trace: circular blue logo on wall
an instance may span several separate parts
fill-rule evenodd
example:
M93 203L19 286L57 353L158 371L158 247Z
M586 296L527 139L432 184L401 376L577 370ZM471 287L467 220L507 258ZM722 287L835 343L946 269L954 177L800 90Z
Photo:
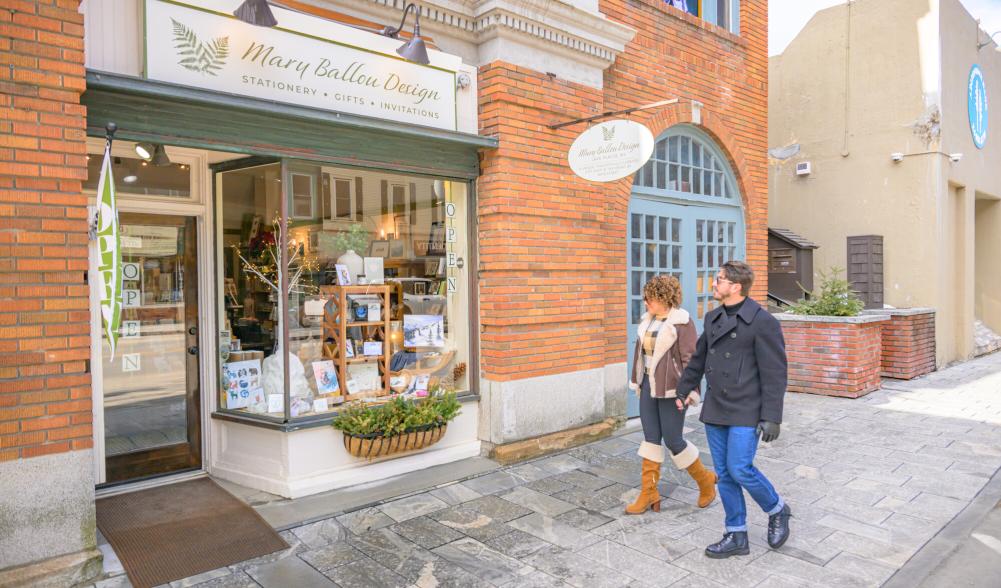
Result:
M983 73L979 65L974 64L970 71L968 83L968 110L970 126L974 142L977 148L982 149L986 142L988 130L988 109L986 89Z

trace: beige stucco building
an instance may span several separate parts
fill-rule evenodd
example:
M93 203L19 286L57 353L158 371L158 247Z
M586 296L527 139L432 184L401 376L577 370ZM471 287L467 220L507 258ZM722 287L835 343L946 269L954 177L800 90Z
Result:
M821 246L814 253L814 268L847 267L847 236L883 235L885 303L896 307L930 306L937 309L937 364L969 358L975 351L974 327L976 320L1001 333L1001 274L998 270L1001 233L1001 54L958 0L861 0L819 11L782 54L769 60L770 227L791 229ZM981 149L975 142L967 101L974 65L979 65L986 92L986 136ZM810 173L797 174L797 163L809 162Z

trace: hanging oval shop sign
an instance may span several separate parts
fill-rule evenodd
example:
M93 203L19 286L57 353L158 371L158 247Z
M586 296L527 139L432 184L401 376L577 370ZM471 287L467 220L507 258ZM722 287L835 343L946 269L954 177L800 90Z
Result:
M575 174L587 180L598 182L608 182L623 178L635 172L645 164L652 154L654 146L654 139L649 129L644 125L628 120L612 120L593 126L579 135L572 145L568 153L569 165Z
M970 71L968 83L968 111L970 127L974 142L977 148L981 149L985 146L988 130L988 109L986 89L983 73L979 65L974 64Z

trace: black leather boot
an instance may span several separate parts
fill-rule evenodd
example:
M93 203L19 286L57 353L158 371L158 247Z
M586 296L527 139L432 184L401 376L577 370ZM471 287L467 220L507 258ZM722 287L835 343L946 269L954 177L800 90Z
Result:
M791 516L791 511L788 505L784 505L781 511L769 517L767 536L768 544L774 549L781 547L786 541L790 535L789 520Z
M749 545L746 531L742 532L729 532L725 534L722 540L707 547L705 551L706 556L715 559L722 559L737 555L749 555Z

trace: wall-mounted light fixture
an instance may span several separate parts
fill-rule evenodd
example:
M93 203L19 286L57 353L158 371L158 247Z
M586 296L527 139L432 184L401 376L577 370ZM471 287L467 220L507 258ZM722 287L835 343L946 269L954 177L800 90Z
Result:
M169 166L171 162L162 144L156 144L151 160L152 165L159 167Z
M233 13L239 20L252 25L266 27L273 27L277 25L277 21L272 12L267 0L245 0Z
M137 143L134 149L137 155L142 159L148 162L152 159L154 152L154 146L150 143Z
M426 46L420 34L420 26L419 22L420 8L414 3L405 5L403 17L399 26L395 28L386 26L382 33L384 35L396 39L398 39L405 23L408 12L413 8L415 15L415 23L412 38L397 49L397 53L401 56L410 61L427 65L430 61L427 52Z
M982 50L985 47L993 43L994 43L993 39L996 35L1001 34L1001 31L998 31L991 34L986 41L982 42L982 43L978 41L977 48L978 51ZM1001 52L1001 46L996 46L994 50ZM979 32L978 35L979 38Z

